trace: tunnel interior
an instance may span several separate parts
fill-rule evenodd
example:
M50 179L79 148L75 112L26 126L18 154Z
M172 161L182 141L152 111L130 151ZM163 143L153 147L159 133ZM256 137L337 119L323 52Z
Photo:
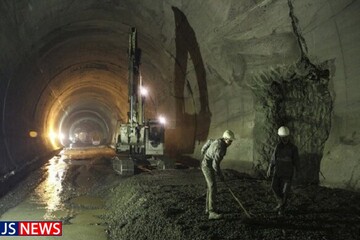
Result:
M4 96L2 104L4 114L2 121L5 150L1 172L4 174L23 165L29 159L36 158L37 148L43 152L68 146L72 143L90 144L94 138L104 144L113 144L115 127L118 122L126 122L128 109L128 92L127 83L128 67L127 53L129 26L109 17L100 11L95 14L90 10L77 15L79 10L73 9L73 16L64 17L62 22L55 22L55 17L39 14L46 19L34 19L32 15L33 9L45 7L29 2L25 8L29 13L28 17L33 21L37 33L26 32L33 38L25 40L29 48L18 50L24 55L14 67L13 72L6 85L1 85ZM153 51L158 51L157 47L148 47L144 46L143 63L151 62L154 56ZM155 111L155 104L148 104L146 112L149 118ZM17 8L22 4L3 3L2 8ZM12 15L7 18L2 18L6 24L13 20ZM29 137L30 130L37 134L34 138ZM32 26L24 26L27 31L32 31ZM140 35L140 42L144 41L151 45L151 41L143 40ZM157 76L156 81L161 84L162 78ZM142 69L143 74L146 80L146 69ZM149 87L156 88L156 83ZM152 102L157 101L154 95ZM20 145L23 150L17 151ZM96 5L90 5L94 10ZM156 75L156 69L151 72ZM43 21L42 25L37 21ZM150 81L144 80L145 84Z
M228 152L224 167L247 171L262 170L267 167L270 152L276 141L276 129L283 124L289 125L292 133L292 141L300 148L304 182L315 183L325 179L329 184L358 188L360 183L358 158L359 107L358 80L359 47L358 12L360 5L358 1L337 2L324 0L316 1L235 1L219 2L210 0L194 2L188 1L131 1L109 0L73 1L67 0L41 1L23 0L15 1L5 0L0 3L0 110L1 114L0 149L0 175L2 180L53 151L77 143L81 145L114 144L118 125L128 120L128 37L131 26L138 30L138 44L141 49L141 77L150 94L145 101L145 119L153 119L163 114L168 120L165 131L166 155L200 161L202 157L200 151L202 145L208 138L220 138L225 129L233 129L237 138ZM336 175L337 169L341 169L341 175ZM347 160L340 160L345 153Z

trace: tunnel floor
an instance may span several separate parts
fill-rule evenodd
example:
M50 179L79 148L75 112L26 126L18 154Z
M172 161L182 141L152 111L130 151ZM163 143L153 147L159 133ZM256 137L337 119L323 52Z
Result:
M360 194L353 192L316 186L300 186L294 187L290 205L284 216L279 216L273 210L276 204L270 188L270 182L266 180L255 179L247 175L231 170L224 170L228 187L222 183L218 183L218 211L224 214L224 219L216 220L209 220L205 214L205 182L200 169L185 169L181 170L153 171L149 173L140 174L122 181L119 185L112 187L107 199L107 203L111 211L106 216L109 227L110 239L324 239L359 239L360 227ZM228 186L232 190L235 196L251 214L251 218L247 218L243 211L229 191Z
M63 220L63 239L262 239L360 239L360 193L314 186L294 186L290 206L282 217L272 210L276 206L269 181L255 178L229 169L224 170L228 187L222 183L218 183L218 211L224 214L224 218L219 220L209 220L205 214L205 181L201 172L197 167L177 163L177 169L137 171L134 176L119 176L113 171L110 156L102 157L98 156L88 159L70 159L64 156L55 156L42 168L37 170L11 191L0 199L1 213L0 220ZM248 219L230 192L228 186L251 215ZM52 239L47 236L40 239Z

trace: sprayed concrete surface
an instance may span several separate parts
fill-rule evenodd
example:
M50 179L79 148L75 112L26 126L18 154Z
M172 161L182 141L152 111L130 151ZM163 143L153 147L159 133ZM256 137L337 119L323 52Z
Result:
M0 199L1 221L10 220L63 220L63 237L41 237L41 239L182 239L334 239L360 239L360 193L314 186L294 186L291 203L285 215L280 216L272 210L276 204L270 188L270 181L256 178L228 169L224 171L226 182L243 205L251 213L251 218L247 218L229 191L228 187L223 183L218 183L218 211L224 214L224 218L219 220L209 220L205 214L205 182L201 171L196 167L187 168L184 164L177 164L177 169L159 170L148 168L146 172L136 169L134 176L119 176L112 170L111 157L97 157L89 159L69 159L65 157L55 156L41 169L34 172L14 189Z

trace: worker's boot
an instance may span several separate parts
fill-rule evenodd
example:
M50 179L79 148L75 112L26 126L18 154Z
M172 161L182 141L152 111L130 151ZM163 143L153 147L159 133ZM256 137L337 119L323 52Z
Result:
M280 208L279 208L277 212L279 216L281 216L285 215L285 204L282 204Z
M278 204L277 205L274 209L274 211L279 211L283 206L283 201L281 199L277 199Z
M279 208L278 212L277 212L279 216L283 216L285 211L283 210L286 210L282 207L280 208Z
M209 219L211 220L216 219L220 219L224 216L221 214L219 214L215 212L211 211L209 213Z
M274 211L279 211L277 210L281 209L282 205L279 203L274 209Z
M287 197L284 197L281 204L280 208L278 210L278 215L281 216L285 214L285 210L287 203Z

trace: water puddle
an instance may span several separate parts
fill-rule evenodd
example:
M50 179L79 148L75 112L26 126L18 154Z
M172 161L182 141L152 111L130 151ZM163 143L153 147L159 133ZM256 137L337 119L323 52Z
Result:
M63 221L62 235L61 239L94 240L98 240L107 239L106 230L106 226L101 217L105 212L105 203L101 198L87 195L82 191L77 191L77 189L87 189L92 183L91 171L87 171L89 162L84 161L82 166L80 161L73 165L69 160L62 157L53 157L49 162L45 168L47 172L47 178L27 197L20 204L4 213L0 218L1 221ZM59 237L40 237L42 239L59 239ZM22 239L39 239L39 237L23 237ZM74 196L74 192L82 195L78 196Z

